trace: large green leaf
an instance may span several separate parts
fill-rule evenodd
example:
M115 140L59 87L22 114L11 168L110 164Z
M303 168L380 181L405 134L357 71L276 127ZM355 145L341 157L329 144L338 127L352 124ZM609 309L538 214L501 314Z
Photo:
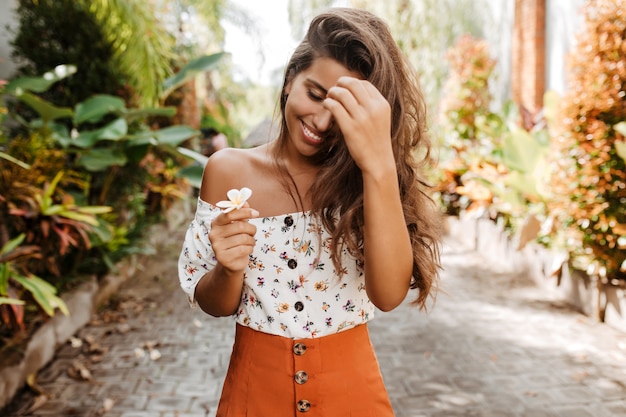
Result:
M543 158L544 154L547 150L547 146L541 144L528 132L520 128L514 128L509 135L505 137L502 150L503 154L503 162L509 169L519 171L525 173L532 173L534 170L539 159Z
M185 178L192 186L196 188L200 188L202 180L204 167L201 165L193 165L180 169L175 176Z
M21 77L11 81L4 90L8 93L15 93L21 90L32 91L30 92L41 93L47 91L51 85L62 79L72 75L77 72L76 66L70 65L59 65L52 70L43 74L41 77Z
M69 310L63 301L63 300L56 296L56 289L49 283L40 278L33 275L26 277L17 275L13 275L13 278L21 285L32 294L35 300L39 305L49 316L54 316L56 308L59 308L62 313L69 316Z
M41 117L45 123L54 120L73 116L73 112L72 109L63 107L57 107L30 93L21 90L14 95L21 101L33 108Z
M162 97L165 98L174 90L182 85L197 74L207 71L217 65L219 61L225 53L223 51L215 54L202 56L191 61L186 65L176 74L166 79L163 84L163 92Z
M93 131L82 131L76 138L71 140L70 143L75 146L85 149L88 148L93 148L100 140L119 140L126 137L128 130L128 125L125 119L121 118L118 118L101 128Z
M127 162L127 157L118 151L111 149L91 149L79 156L77 163L89 171L94 172L103 171L112 166L124 166Z
M503 183L508 187L520 193L527 198L540 198L540 195L537 189L536 182L533 178L526 174L521 173L518 171L513 171L507 175Z
M203 154L200 153L185 147L179 147L176 149L178 153L190 159L194 160L198 162L203 166L207 164L206 163L208 159L208 157Z
M179 145L186 140L200 133L196 130L187 126L178 125L180 126L171 126L163 129L157 130L151 132L158 145L164 145L168 146L175 147Z
M133 109L129 109L124 112L124 117L128 120L133 120L139 118L144 118L149 116L168 117L172 117L176 115L177 111L176 107L160 107L156 108L147 108Z
M110 140L118 140L123 138L127 135L128 131L128 125L125 119L121 118L118 118L105 126L99 130L100 135L99 139Z
M81 103L77 104L73 122L77 125L84 122L97 123L106 115L112 113L121 113L126 109L124 101L118 97L107 95L97 95Z

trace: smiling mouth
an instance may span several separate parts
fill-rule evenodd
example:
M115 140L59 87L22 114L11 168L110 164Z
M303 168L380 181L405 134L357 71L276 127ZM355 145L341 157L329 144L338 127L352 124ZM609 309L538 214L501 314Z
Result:
M315 142L321 142L323 138L319 135L314 133L303 123L302 124L303 130L306 136L311 140Z

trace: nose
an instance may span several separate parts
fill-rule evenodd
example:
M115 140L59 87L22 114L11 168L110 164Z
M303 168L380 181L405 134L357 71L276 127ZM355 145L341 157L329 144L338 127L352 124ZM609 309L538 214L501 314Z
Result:
M331 128L333 124L334 120L332 114L329 110L325 109L321 109L316 115L313 122L315 129L321 132L325 132Z

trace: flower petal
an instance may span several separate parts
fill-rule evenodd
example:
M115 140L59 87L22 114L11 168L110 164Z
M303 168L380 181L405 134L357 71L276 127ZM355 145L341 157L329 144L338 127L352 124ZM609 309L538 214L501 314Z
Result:
M247 187L244 187L239 190L239 198L240 202L244 203L249 199L252 194L252 190L251 189Z
M227 196L230 201L233 202L237 201L239 197L240 191L237 189L231 189L227 192Z
M216 207L223 208L223 209L231 207L233 207L233 203L232 201L224 200L216 203Z

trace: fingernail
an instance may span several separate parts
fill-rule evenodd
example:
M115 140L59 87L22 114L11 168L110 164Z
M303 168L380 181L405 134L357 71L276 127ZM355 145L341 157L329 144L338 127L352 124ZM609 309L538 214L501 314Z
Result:
M253 217L258 217L260 213L256 210L252 209L252 213Z

